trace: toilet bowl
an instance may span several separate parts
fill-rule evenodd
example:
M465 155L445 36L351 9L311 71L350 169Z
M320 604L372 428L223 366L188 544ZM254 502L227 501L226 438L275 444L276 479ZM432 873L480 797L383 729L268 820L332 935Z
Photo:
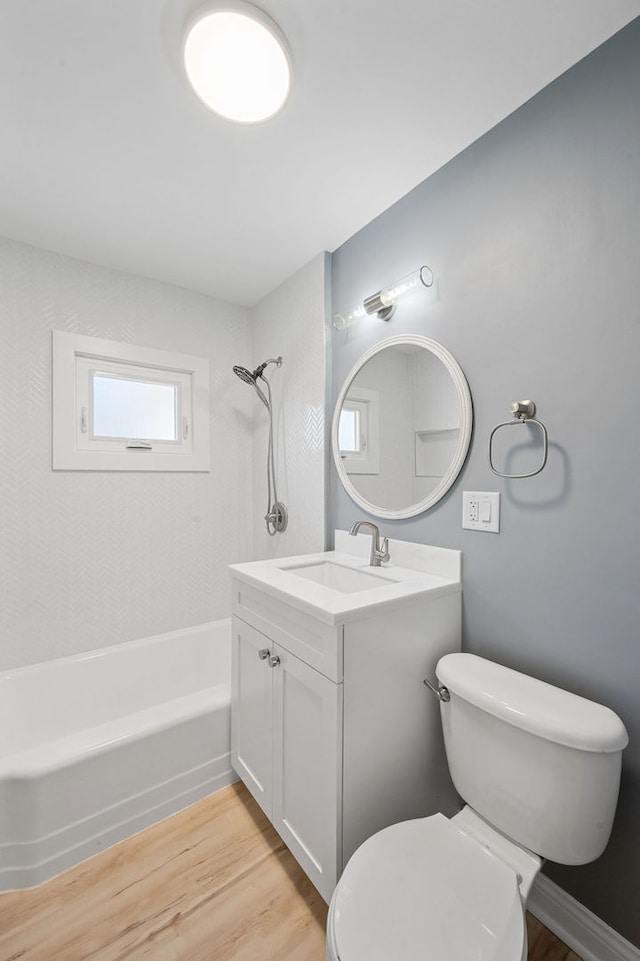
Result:
M466 809L450 821L442 814L390 826L366 841L351 858L334 893L327 922L327 958L331 961L412 961L466 959L477 961L522 961L527 951L523 890L529 888L542 861L530 852L520 851L524 878L513 863L518 857L509 857L510 864L486 844L487 838L477 837L487 831L478 818L476 837L469 833L469 819L476 816Z
M450 654L441 659L436 670L439 683L447 688L450 700L441 702L444 739L453 782L462 797L472 801L450 820L441 813L389 826L366 840L348 862L332 897L328 915L326 951L327 961L525 961L527 950L525 911L527 897L545 856L573 865L597 858L608 841L617 799L622 751L629 740L621 720L607 708L472 655Z

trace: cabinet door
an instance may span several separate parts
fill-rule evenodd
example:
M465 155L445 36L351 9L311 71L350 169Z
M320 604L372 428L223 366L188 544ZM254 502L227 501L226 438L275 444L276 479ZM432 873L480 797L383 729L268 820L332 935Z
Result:
M342 708L342 685L334 683L284 649L276 646L275 651L281 662L273 669L274 727L274 742L273 824L283 839L323 897L328 901L337 881L338 866L341 862L341 806L340 802L342 759L340 731Z
M231 717L231 760L232 766L268 816L272 817L273 750L272 729L272 671L267 657L261 655L266 650L273 654L273 644L267 637L234 616L232 622L232 694Z

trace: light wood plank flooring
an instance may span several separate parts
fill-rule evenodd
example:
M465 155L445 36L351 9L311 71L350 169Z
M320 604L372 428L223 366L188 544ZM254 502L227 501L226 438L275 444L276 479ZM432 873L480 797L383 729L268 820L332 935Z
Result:
M527 912L528 956L528 961L581 961L577 954L569 949L565 944L541 924L543 923Z
M0 894L0 961L212 961L325 961L324 933L327 907L244 787L237 783L31 890ZM528 961L581 961L529 914L527 918L530 948Z

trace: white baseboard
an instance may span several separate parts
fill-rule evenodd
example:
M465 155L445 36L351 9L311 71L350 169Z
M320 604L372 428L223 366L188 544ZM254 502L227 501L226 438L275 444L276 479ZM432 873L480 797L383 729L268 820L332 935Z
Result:
M538 874L527 901L527 909L551 931L573 950L584 961L640 961L640 950L624 938L570 895L544 875Z

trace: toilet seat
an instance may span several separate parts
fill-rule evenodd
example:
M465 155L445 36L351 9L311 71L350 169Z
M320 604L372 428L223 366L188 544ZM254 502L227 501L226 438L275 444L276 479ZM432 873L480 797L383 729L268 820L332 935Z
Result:
M520 961L526 949L524 910L515 871L441 813L427 818L403 822L387 828L370 838L359 848L348 863L332 898L328 926L328 955L338 961L473 961Z

